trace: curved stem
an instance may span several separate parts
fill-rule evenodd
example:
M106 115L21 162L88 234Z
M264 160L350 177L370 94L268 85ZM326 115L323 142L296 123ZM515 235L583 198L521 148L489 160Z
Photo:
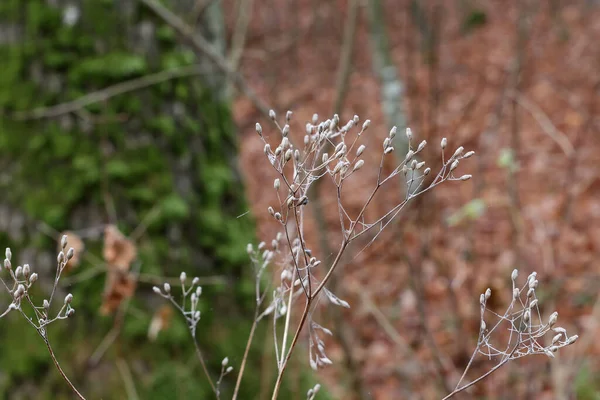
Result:
M216 387L215 386L207 368L204 358L196 340L195 333L195 328L194 331L193 332L190 328L190 333L192 337L197 355L200 362L203 370L206 376L213 391L217 397L218 399L219 395L219 394Z
M77 397L81 400L85 400L85 397L79 392L68 378L62 369L58 362L47 337L40 333L46 345L50 355L56 367L63 378L71 388Z
M233 396L232 395L232 400L236 400L241 383L251 344L252 343L256 328L258 324L259 309L257 305L256 309L254 319L248 339L244 354L241 365L240 364L240 369L236 383Z
M307 298L306 305L299 324L292 341L290 348L281 365L279 371L277 379L272 396L272 400L276 400L278 396L283 377L286 367L294 349L299 337L300 333L307 318L312 298Z

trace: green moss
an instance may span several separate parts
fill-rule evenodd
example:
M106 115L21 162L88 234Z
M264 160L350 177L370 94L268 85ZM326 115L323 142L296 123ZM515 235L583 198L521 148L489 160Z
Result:
M25 214L30 221L42 221L57 230L85 228L87 222L75 219L84 210L109 222L105 193L108 189L123 231L128 235L143 221L147 229L137 246L142 273L176 276L184 269L191 275L220 275L234 278L229 286L204 287L202 330L198 336L213 370L218 372L221 358L242 354L250 324L247 311L252 304L250 286L244 278L249 267L244 245L254 237L251 217L235 218L247 211L239 179L230 168L237 148L229 105L220 101L197 77L177 80L111 98L85 108L81 113L51 120L16 121L0 116L0 158L10 171L9 178L0 181L3 202ZM193 51L180 47L171 28L159 22L154 15L138 5L128 16L120 12L114 1L82 0L81 20L70 28L62 24L62 12L41 0L0 0L0 20L27 24L25 36L19 45L0 45L0 108L6 115L15 110L28 110L73 100L85 94L165 68L172 68L197 63ZM200 398L209 389L194 359L193 347L184 323L179 319L152 344L145 340L154 305L146 300L151 296L150 285L140 283L120 335L102 361L111 366L112 375L104 378L107 386L88 381L84 364L113 325L113 318L98 316L104 288L103 274L68 287L75 296L76 319L51 332L57 354L84 392L94 389L93 398L121 398L124 391L117 369L111 364L116 356L143 366L143 373L135 372L136 386L142 398ZM68 392L53 368L41 341L22 319L12 318L0 325L0 341L13 344L14 337L25 337L29 351L19 351L17 345L0 353L0 364L13 379L0 382L0 391L8 392L18 384L33 383L42 389L38 398L69 398ZM151 20L157 27L157 56L148 55L128 42L134 24ZM31 246L54 253L56 243L42 233L33 230L11 245L16 255L20 247ZM258 390L257 364L247 377L242 398L251 398ZM102 255L102 244L89 238L86 243L88 253ZM217 318L227 340L216 340L211 325ZM85 273L96 266L95 257L89 257L75 273ZM167 234L175 227L181 237L174 241ZM44 76L34 80L34 69ZM49 86L50 76L59 87ZM176 103L181 111L171 113Z

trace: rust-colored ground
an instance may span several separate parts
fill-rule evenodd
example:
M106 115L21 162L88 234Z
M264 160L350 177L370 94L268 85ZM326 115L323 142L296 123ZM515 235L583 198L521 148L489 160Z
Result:
M423 29L411 12L409 0L389 0L385 2L387 28L397 69L408 90L403 106L417 140L427 139L426 158L435 172L439 164L439 141L447 136L451 153L460 144L478 156L461 164L461 173L474 174L470 182L450 182L421 198L405 211L399 223L338 272L338 294L352 304L351 311L344 310L344 329L356 368L346 370L343 346L331 342L328 352L335 365L318 374L337 398L353 398L352 379L358 380L370 399L439 398L444 391L437 370L452 387L466 364L478 336L478 295L491 286L493 307L499 311L510 298L510 272L518 267L523 278L532 271L539 272L542 310L546 316L558 309L560 325L581 336L577 345L564 349L553 362L542 356L511 363L459 398L506 398L535 399L585 398L584 390L600 390L595 378L599 369L598 317L591 314L598 306L600 267L600 142L598 118L600 77L600 7L585 1L562 2L554 8L542 1L420 2L428 26L439 40L433 51L437 62L427 62ZM336 93L336 77L348 1L273 0L255 2L241 69L246 81L282 116L288 108L294 111L294 129L300 134L314 112L330 117ZM275 138L277 134L246 98L240 97L235 106L235 116L240 128L240 161L261 238L270 239L276 229L265 209L276 199L271 184L275 177L254 131L254 122L261 121L266 135ZM382 114L379 83L372 67L365 9L361 9L350 82L341 117L344 122L354 114L373 121L367 141L375 149L389 130ZM375 165L367 165L345 200L358 206L371 189ZM486 23L465 33L462 29L467 2L485 12ZM480 198L486 206L483 215L456 219L466 203ZM377 212L393 203L397 188L391 187L373 206ZM336 244L337 213L329 218L331 246ZM471 378L490 369L493 363L477 362ZM334 206L332 193L325 191L323 199L326 208ZM513 173L500 163L514 154ZM317 238L313 216L306 229ZM420 318L420 304L425 308L427 331ZM320 317L324 325L332 327L325 312ZM591 371L586 380L582 371L587 368ZM525 32L519 34L519 18ZM435 343L428 342L428 330Z

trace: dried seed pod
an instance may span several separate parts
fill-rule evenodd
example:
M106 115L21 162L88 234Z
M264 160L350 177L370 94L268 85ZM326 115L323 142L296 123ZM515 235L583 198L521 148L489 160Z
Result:
M358 149L357 148L356 156L359 157L361 156L364 151L366 147L365 145L360 145Z
M460 146L455 152L452 157L455 158L461 155L464 150L464 147L462 146Z
M364 160L360 159L355 164L353 168L353 171L356 171L360 169L364 164Z

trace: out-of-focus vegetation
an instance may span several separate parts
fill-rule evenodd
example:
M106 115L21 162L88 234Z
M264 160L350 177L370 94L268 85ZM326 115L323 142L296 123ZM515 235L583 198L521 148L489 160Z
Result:
M99 315L105 282L101 258L102 224L113 223L128 235L138 229L136 269L144 276L179 276L180 270L202 277L218 276L220 283L206 285L200 305L204 316L197 336L216 372L222 358L228 355L235 366L242 356L251 322L253 286L244 245L253 239L252 217L236 218L247 211L243 186L236 171L236 131L223 90L223 77L189 48L179 43L173 30L137 1L85 0L66 2L6 0L0 2L0 137L1 182L0 217L0 244L12 247L17 264L30 263L42 276L42 293L52 283L58 233L70 229L82 234L87 247L81 265L69 272L59 290L74 293L77 317L49 328L57 357L77 387L91 398L125 399L125 382L116 361L126 361L140 399L207 398L210 389L200 371L184 321L174 317L153 343L146 338L152 315L163 303L151 293L151 281L139 281L132 301L121 303L122 310L107 316ZM0 322L0 391L2 398L71 399L71 393L53 367L42 340L18 315L11 315ZM74 100L91 92L151 73L196 64L205 72L155 85L51 118L34 118L27 111ZM240 397L251 398L260 391L259 352L254 351ZM96 354L104 338L122 321L120 332L101 359ZM219 44L220 31L208 32L215 23L198 25ZM219 8L204 11L203 19L219 18ZM172 2L172 6L185 9L189 2ZM222 383L225 394L234 380ZM9 301L5 293L1 304Z

